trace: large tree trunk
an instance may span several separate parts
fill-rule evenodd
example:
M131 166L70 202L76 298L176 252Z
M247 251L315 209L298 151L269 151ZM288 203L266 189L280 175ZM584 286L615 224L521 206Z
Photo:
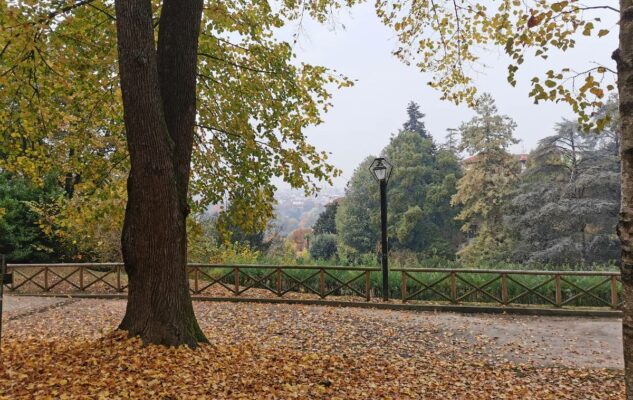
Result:
M187 197L195 115L196 56L202 6L202 0L165 1L162 8L159 29L158 52L155 47L151 0L116 0L116 9L120 78L123 100L125 126L131 166L128 182L128 198L122 238L123 257L129 281L127 310L120 327L133 336L139 336L147 343L170 345L186 344L194 348L198 342L206 340L196 320L191 302L186 266L187 241L186 237Z
M621 184L621 211L618 232L622 245L622 261L621 266L623 293L623 335L625 370L625 378L627 394L627 399L633 400L633 0L620 0L620 21L619 48L614 54L613 58L617 61L619 98L620 128Z

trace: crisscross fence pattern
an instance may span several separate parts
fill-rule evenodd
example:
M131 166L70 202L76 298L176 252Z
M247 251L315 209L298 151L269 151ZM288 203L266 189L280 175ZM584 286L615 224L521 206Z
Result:
M401 301L406 302L418 300L427 301L441 300L454 304L478 302L491 302L502 306L519 305L547 305L556 307L579 306L608 307L616 310L622 306L620 272L602 271L549 271L513 270L444 269L401 268L392 270L401 274Z
M219 285L232 295L239 296L250 290L257 290L280 297L297 293L310 294L323 299L329 296L354 296L370 301L372 288L371 283L372 273L380 270L376 268L362 267L293 266L239 265L223 265L189 264L190 280L190 290L193 295L203 294L207 289L215 285Z
M418 303L427 302L459 305L463 304L484 303L488 306L548 306L556 308L587 307L598 307L618 309L622 306L620 273L608 271L560 271L400 268L392 268L390 272L389 285L391 298L406 303ZM381 295L380 269L375 267L349 267L293 265L240 265L188 264L189 284L192 296L221 298L230 297L258 298L277 297L300 299L328 299L352 301L376 301ZM24 293L123 293L127 291L127 277L122 263L68 263L64 264L7 264L7 272L13 273L13 282L7 286L9 291Z

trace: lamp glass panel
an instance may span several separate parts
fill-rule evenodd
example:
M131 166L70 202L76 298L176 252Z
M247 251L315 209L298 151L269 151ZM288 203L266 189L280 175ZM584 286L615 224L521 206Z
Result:
M374 172L377 179L381 181L385 179L387 170L386 169L384 166L379 166L374 169Z

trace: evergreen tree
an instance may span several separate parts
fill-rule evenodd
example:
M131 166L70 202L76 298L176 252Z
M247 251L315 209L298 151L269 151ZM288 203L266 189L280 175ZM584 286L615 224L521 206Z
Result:
M413 132L404 131L393 138L384 151L385 155L395 167L388 186L388 203L390 219L390 240L394 249L404 249L431 254L439 254L449 257L453 256L456 248L454 239L458 234L458 229L454 221L456 211L450 205L450 198L455 193L457 180L461 173L457 159L450 153L443 150L437 151L431 139L426 139Z
M446 137L445 143L443 144L442 148L455 154L459 153L459 130L454 128L449 128L445 131L447 132Z
M335 234L337 233L336 226L336 217L338 206L338 201L333 201L330 203L326 204L324 210L318 217L313 227L313 231L315 235L323 234L328 233Z
M345 190L345 195L338 208L335 219L338 236L342 248L345 252L350 251L356 253L367 253L374 252L380 237L379 200L378 188L368 168L375 157L369 156L357 167Z
M491 260L503 253L508 245L503 228L503 205L512 190L517 179L518 169L518 162L507 150L510 145L518 142L512 135L516 125L511 118L499 114L492 96L485 94L478 99L475 109L477 115L460 126L461 140L459 151L466 151L471 157L465 160L465 174L457 183L457 192L452 199L452 204L464 207L456 218L463 222L462 231L476 233L476 237L459 252L462 259L468 262L483 260Z
M620 246L615 231L619 207L619 171L617 134L614 123L599 135L582 133L577 122L565 121L556 126L556 134L542 139L538 147L531 155L531 166L522 177L520 185L510 203L507 221L508 226L514 235L516 245L512 251L512 256L516 261L533 263L578 264L615 261L619 258Z
M424 138L431 138L428 132L426 129L424 121L422 119L426 116L420 110L420 108L418 104L412 101L407 106L407 110L408 119L403 125L403 130L417 133Z
M310 256L314 259L322 259L327 260L333 258L337 253L337 238L335 234L329 233L323 233L325 234L316 235L310 246L309 253L310 251Z
M456 182L462 174L456 156L447 150L437 150L432 140L418 132L404 130L393 137L382 153L394 166L391 178L387 186L388 206L388 228L390 248L453 257L458 243L459 231L454 221L457 210L451 207L449 200L456 190ZM373 157L369 157L358 167L348 185L345 197L342 201L336 216L338 236L343 248L348 248L360 253L376 251L380 235L378 185L372 178L368 169ZM410 104L409 109L414 111L418 109Z

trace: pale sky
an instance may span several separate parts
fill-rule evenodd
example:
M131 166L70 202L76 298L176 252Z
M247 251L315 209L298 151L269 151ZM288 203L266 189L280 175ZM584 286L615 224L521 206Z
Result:
M474 114L465 106L458 107L440 99L439 93L425 85L430 76L400 62L390 53L397 43L394 33L379 22L372 4L363 4L339 15L336 28L305 21L299 41L295 46L299 60L332 68L357 81L354 87L336 91L333 100L333 107L325 116L323 124L307 129L309 141L320 149L331 152L330 161L343 171L343 176L335 182L336 186L343 187L359 163L370 154L376 155L389 141L390 135L398 130L406 119L405 107L411 99L419 104L426 115L425 124L437 143L443 142L446 129L457 126ZM574 50L551 56L547 61L541 60L527 61L520 72L517 86L513 88L506 82L507 59L500 49L491 51L481 60L490 68L476 79L479 90L492 93L501 112L513 118L518 125L514 135L522 141L512 150L516 153L533 149L540 138L551 134L554 124L563 117L574 118L570 108L563 104L543 103L536 106L528 96L531 76L542 76L545 71L568 66L581 71L590 66L592 61L599 61L615 70L615 64L609 57L617 45L617 26L613 26L617 16L613 13L599 16L614 23L606 25L613 30L609 35L599 40L582 37Z

